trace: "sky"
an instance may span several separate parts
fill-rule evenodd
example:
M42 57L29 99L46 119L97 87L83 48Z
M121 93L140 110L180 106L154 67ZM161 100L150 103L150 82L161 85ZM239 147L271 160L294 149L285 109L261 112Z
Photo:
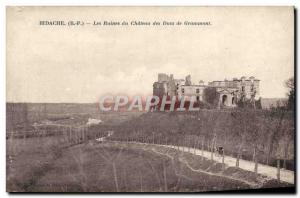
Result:
M286 97L287 90L284 85L284 81L293 76L294 72L294 21L292 7L149 7L145 8L135 7L28 7L7 7L7 54L6 59L7 102L97 102L100 96L109 94L137 95L151 95L153 82L157 80L157 73L174 74L175 78L185 78L189 73L192 77L192 82L196 84L201 79L206 83L210 81L237 78L244 76L254 76L260 80L260 93L262 98ZM208 21L212 24L208 26L96 26L89 25L79 26L39 26L41 20L48 20L81 21L93 23L93 21L145 21L149 22L158 21L191 22Z

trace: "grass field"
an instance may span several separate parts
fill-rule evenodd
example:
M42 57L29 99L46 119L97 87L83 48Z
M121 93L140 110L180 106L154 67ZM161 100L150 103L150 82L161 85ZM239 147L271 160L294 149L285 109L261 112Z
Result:
M28 191L32 185L35 185L37 179L47 172L51 168L53 161L61 156L63 146L59 143L60 139L59 135L58 137L51 136L53 137L43 137L20 139L8 139L6 143L6 169L7 187L7 191L13 192L16 191Z

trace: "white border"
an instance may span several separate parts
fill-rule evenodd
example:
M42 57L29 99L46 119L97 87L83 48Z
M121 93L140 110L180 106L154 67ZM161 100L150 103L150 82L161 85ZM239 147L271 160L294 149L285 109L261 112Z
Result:
M261 6L265 5L272 6L294 6L299 9L297 10L299 16L300 0L243 0L245 1L233 0L224 1L218 0L207 0L203 1L191 0L121 0L104 0L100 1L94 0L0 0L0 7L1 13L0 17L1 31L0 29L1 35L0 43L1 49L1 58L0 81L1 79L0 88L0 96L1 100L0 107L1 132L0 138L2 143L0 147L1 164L0 175L0 197L17 196L6 193L6 188L5 184L6 176L5 155L6 157L5 148L5 132L6 134L5 125L6 120L5 117L5 106L6 98L5 100L6 82L5 78L6 58L6 46L5 41L6 23L5 12L6 6L32 6L36 5L51 6L57 5L62 6L66 6L70 5L75 6L83 6L94 5L101 6L110 5L115 6L120 5L135 6L139 5L144 6L149 5L166 6L170 5L175 6L185 5L186 6L252 6ZM66 195L59 195L55 194L49 196L62 197ZM104 195L98 194L101 196L105 196L114 197L119 195ZM36 197L40 197L45 196L40 194L38 195L33 195ZM252 195L258 197L262 197L267 195ZM85 197L89 196L88 194L82 195L79 196ZM299 133L297 136L297 141L299 144ZM299 18L297 21L297 27L299 27ZM195 196L209 196L205 195L199 194ZM297 50L297 57L299 57L299 50ZM297 171L299 169L299 160L298 161ZM297 160L299 157L299 152L297 152ZM299 80L299 68L297 74ZM297 102L299 105L299 97L297 96L298 99ZM182 194L179 196L188 196ZM298 116L297 122L298 124L299 117ZM171 194L166 196L172 196Z

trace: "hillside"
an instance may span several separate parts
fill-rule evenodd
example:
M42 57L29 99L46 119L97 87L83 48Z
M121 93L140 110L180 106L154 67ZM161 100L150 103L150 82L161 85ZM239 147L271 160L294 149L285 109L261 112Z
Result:
M275 160L279 157L282 161L289 169L293 169L294 165L294 130L293 113L284 111L280 112L247 110L249 111L229 110L204 110L197 112L157 112L147 113L137 118L125 122L116 128L116 132L113 138L120 139L134 139L138 141L142 139L158 142L169 142L175 145L182 145L191 147L196 146L201 147L202 141L204 142L204 149L210 150L213 140L216 146L223 146L226 153L236 157L238 154L243 158L249 160L253 159L254 147L258 152L257 158L259 162L275 166Z

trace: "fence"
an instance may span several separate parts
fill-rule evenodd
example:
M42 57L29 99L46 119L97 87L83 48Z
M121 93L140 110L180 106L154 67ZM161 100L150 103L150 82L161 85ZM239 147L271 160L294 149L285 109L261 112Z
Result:
M20 138L24 139L34 137L43 137L56 136L54 137L60 136L61 142L65 143L74 144L79 144L87 141L92 139L96 139L105 136L105 131L101 131L92 130L94 131L89 130L89 126L84 125L82 126L78 126L56 125L46 125L45 127L32 130L21 130L7 131L6 134L6 139Z
M110 141L124 142L129 143L139 143L170 146L175 149L181 152L185 152L195 154L197 149L199 155L200 150L200 155L211 160L216 160L215 158L221 159L222 167L224 171L226 164L226 150L223 148L218 148L215 143L215 139L209 140L199 137L194 138L190 137L186 137L179 139L175 137L174 138L170 137L164 137L153 134L152 137L147 136L143 136L135 135L137 136L120 137L114 136L109 138ZM252 162L252 171L258 175L259 168L258 157L260 154L257 149L253 149L253 156L252 160L246 160ZM277 172L276 176L278 181L281 181L280 177L281 173L281 169L282 167L280 162L283 160L278 158L276 161L277 163L275 169L276 167ZM236 167L240 167L240 160L243 159L243 154L241 153L234 159L236 160L235 165ZM204 155L204 152L209 152L211 156ZM234 157L228 156L232 159Z

